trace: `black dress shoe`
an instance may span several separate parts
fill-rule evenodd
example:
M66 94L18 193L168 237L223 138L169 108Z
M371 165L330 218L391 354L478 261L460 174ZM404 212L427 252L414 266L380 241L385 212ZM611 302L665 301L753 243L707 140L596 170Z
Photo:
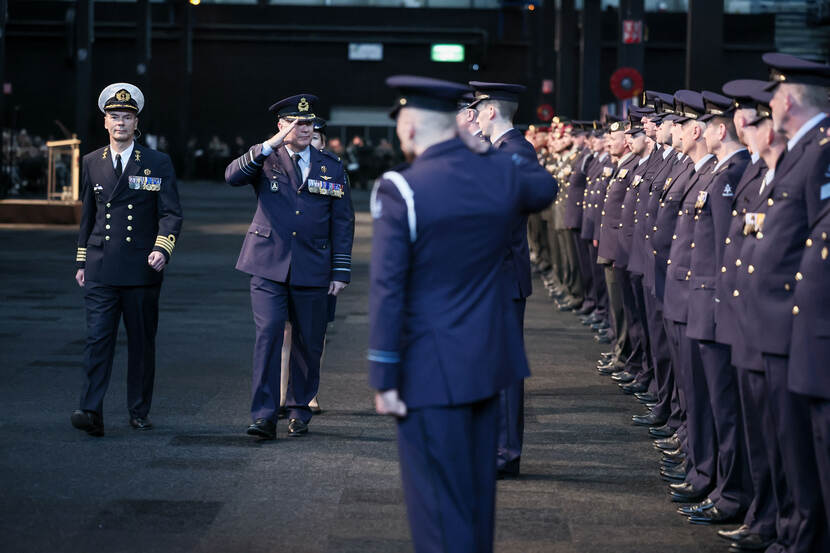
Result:
M593 335L593 339L596 343L603 344L610 344L612 341L610 337L606 334L598 334L594 336Z
M272 440L276 439L276 423L267 419L259 418L247 428L247 434L264 439Z
M648 386L644 383L638 382L634 381L629 383L624 384L620 384L620 388L624 393L629 394L641 393L648 390Z
M567 312L572 311L578 308L581 304L573 302L562 303L557 305L559 311L563 312Z
M278 411L277 418L279 419L283 419L287 418L288 413L288 409L284 407L280 407Z
M663 454L662 460L668 462L672 462L678 464L684 460L685 460L686 456L685 452L681 449L676 449L678 450L664 451Z
M671 484L669 486L671 501L682 503L691 503L703 500L708 494L710 490L708 489L698 489L686 482L683 483Z
M717 506L714 506L699 513L692 514L689 518L689 522L693 524L704 525L723 524L732 522L739 520L736 514L729 514L719 510Z
M683 464L686 460L685 456L681 456L676 458L669 458L665 457L661 458L659 465L663 468L672 468Z
M304 435L308 432L308 425L300 419L290 419L288 426L289 433L289 437L296 437Z
M319 406L310 407L310 410L312 414L316 415L320 415L323 411Z
M748 534L739 541L736 541L731 544L728 551L731 553L739 553L749 551L763 551L765 550L776 541L775 538L762 536L758 534Z
M649 429L649 435L650 435L656 438L665 438L670 437L674 435L675 430L667 424L657 427L653 427Z
M583 303L583 305L576 311L577 315L582 316L590 316L594 311L595 310L589 306L591 305Z
M635 393L635 398L639 401L643 403L656 403L658 400L658 398L652 394L648 392L644 392L640 393Z
M654 447L660 450L667 451L674 451L678 449L681 445L679 439L676 438L676 436L671 436L671 437L659 439L653 441Z
M78 429L83 430L89 435L99 437L104 436L104 426L102 416L95 412L79 410L74 410L70 418L72 426Z
M609 323L606 320L602 319L591 325L591 328L596 331L604 330L609 328L610 327Z
M610 375L616 373L620 372L624 369L618 365L612 360L607 363L599 363L597 366L597 370L602 374Z
M634 381L636 377L628 371L624 371L617 374L612 375L612 380L619 383L628 383Z
M497 479L500 480L519 477L520 471L520 464L521 458L517 458L506 462L500 466L497 466ZM500 458L499 463L503 462Z
M717 531L718 536L724 539L731 541L738 541L751 534L750 530L748 525L744 524L739 527L733 530L728 530L722 529Z
M684 482L687 475L687 463L683 462L675 466L670 467L666 466L660 469L661 476L664 480L675 483L680 482Z
M690 516L694 514L700 513L715 506L713 501L709 498L708 498L703 501L699 503L691 504L678 507L677 511L678 513L686 516Z
M660 426L665 425L666 421L657 416L653 413L649 413L644 415L636 415L632 416L632 421L634 425L645 426Z
M149 430L153 428L153 425L147 417L131 417L129 422L133 429L142 431L145 430Z
M611 351L607 351L609 352L601 352L600 354L601 358L607 360L612 358L615 356L615 352Z

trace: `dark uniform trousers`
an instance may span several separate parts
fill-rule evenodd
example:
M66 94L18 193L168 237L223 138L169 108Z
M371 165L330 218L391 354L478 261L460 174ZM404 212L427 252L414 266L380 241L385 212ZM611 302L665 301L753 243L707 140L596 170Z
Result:
M497 468L501 470L516 471L520 470L520 462L523 444L524 418L524 379L513 383L499 392L499 406L500 414L498 428ZM513 298L513 307L521 328L523 328L526 303L524 298Z
M671 366L671 357L663 317L662 308L657 299L649 290L644 290L644 302L647 320L647 326L649 334L649 344L654 371L654 379L656 386L658 402L651 411L662 420L668 420L668 425L677 430L681 424L680 410L672 410L672 399L675 387L674 376Z
M598 303L594 279L594 273L591 266L594 262L591 258L587 243L580 238L580 229L571 229L571 233L578 271L578 275L583 293L583 301L582 310L586 313L590 313L598 308Z
M499 399L495 397L467 405L426 407L410 410L405 418L398 420L398 443L402 478L415 553L448 552L488 553L493 550L495 503L495 488L492 484L496 477L496 434L493 429L499 422Z
M274 420L280 407L281 352L286 321L292 321L292 337L289 380L285 406L289 411L289 418L296 418L308 422L312 416L308 404L318 392L320 363L328 319L328 289L324 287L293 286L252 275L250 283L252 309L256 328L256 339L254 349L251 418Z
M123 317L128 344L127 403L130 416L146 418L151 406L155 368L155 340L158 324L158 305L161 283L144 286L112 286L87 280L84 287L85 293L86 320L88 336L85 349L85 371L81 394L80 409L88 411L103 413L103 402L110 380L119 321Z

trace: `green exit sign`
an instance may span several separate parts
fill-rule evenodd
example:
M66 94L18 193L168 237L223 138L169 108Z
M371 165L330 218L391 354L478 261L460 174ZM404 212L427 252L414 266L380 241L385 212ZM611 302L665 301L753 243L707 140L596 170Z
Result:
M463 62L465 58L465 47L461 44L433 44L431 48L431 60L435 62Z

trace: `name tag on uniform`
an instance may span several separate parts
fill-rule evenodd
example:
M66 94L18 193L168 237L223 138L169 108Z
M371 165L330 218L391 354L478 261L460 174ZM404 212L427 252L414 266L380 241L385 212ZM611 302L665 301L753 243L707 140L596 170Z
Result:
M340 198L344 193L344 185L338 183L311 179L307 179L307 186L310 193L318 194Z
M130 175L128 182L130 189L152 191L159 191L162 181L161 177L131 176Z
M704 207L708 198L708 192L702 190L698 192L698 194L695 206L696 209L700 209Z

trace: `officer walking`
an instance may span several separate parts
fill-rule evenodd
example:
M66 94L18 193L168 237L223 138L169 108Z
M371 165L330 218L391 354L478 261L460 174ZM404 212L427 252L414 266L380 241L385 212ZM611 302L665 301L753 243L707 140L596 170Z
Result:
M459 137L455 121L456 101L468 87L444 81L415 77L390 77L386 84L401 91L394 113L402 151L412 164L401 172L385 172L372 194L373 238L370 277L370 385L378 391L375 398L377 412L398 416L398 441L403 488L416 553L439 551L491 552L493 547L496 468L496 434L499 391L529 375L521 334L506 287L516 281L504 271L505 253L510 248L517 219L545 207L554 199L557 184L546 172L532 170L538 161L518 155L510 156L493 149L474 154Z
M233 186L252 185L258 198L258 208L244 240L236 268L251 275L251 300L257 334L254 351L251 415L254 422L247 429L248 434L266 439L275 439L280 396L280 354L286 322L292 321L292 342L289 383L286 399L289 437L306 434L312 414L309 404L318 391L320 361L322 356L329 309L328 295L336 296L350 282L354 216L349 187L342 164L335 155L311 147L316 96L304 94L283 99L269 108L277 115L279 132L229 164L225 173L226 181Z
M135 143L139 115L144 105L144 96L138 88L128 83L115 83L105 88L99 96L98 102L110 140L109 145L84 156L82 168L82 213L76 257L77 268L76 281L84 290L88 337L84 357L85 370L79 409L72 413L71 424L93 436L104 436L103 403L111 373L119 320L123 317L128 339L127 407L131 426L138 431L153 428L148 416L151 405L155 370L155 339L158 322L158 304L164 269L172 253L182 225L182 211L180 206L174 169L169 156Z

